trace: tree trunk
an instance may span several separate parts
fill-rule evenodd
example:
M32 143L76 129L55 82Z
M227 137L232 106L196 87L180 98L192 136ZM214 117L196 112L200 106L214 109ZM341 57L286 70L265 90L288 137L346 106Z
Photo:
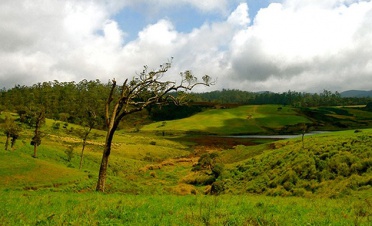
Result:
M83 168L82 167L83 158L84 154L84 150L86 145L86 140L83 140L83 142L81 154L80 162L79 169Z
M9 144L10 134L8 135L7 133L5 147L5 151L9 150L8 149Z
M37 158L37 146L38 145L34 144L34 152L33 157L36 158Z
M101 164L99 172L98 182L97 183L96 191L104 192L105 188L106 177L107 173L108 163L110 152L109 150L111 147L106 144L105 143L105 147L104 152L102 158Z
M104 192L108 165L109 158L111 151L111 147L112 141L114 134L116 128L109 128L108 131L106 140L103 153L102 159L100 167L98 179L96 189L96 191L103 192Z
M83 141L81 155L79 169L83 168L82 167L83 159L84 155L84 151L87 141L87 139L93 127L93 125L90 125L89 129L87 132L86 130L84 134Z

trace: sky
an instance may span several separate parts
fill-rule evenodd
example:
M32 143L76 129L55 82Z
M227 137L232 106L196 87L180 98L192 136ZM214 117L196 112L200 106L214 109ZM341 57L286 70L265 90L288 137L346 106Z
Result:
M204 92L225 89L236 89L248 91L262 91L285 92L289 90L303 92L342 91L354 89L372 90L372 0L183 0L0 0L0 88L11 88L18 84L30 86L39 82L54 81L65 82L98 79L105 83L114 78L118 81L132 78L142 71L144 65L153 70L172 59L172 67L164 76L164 80L179 81L179 73L190 69L196 77L201 77L206 74L217 80L213 87L198 87L195 92Z

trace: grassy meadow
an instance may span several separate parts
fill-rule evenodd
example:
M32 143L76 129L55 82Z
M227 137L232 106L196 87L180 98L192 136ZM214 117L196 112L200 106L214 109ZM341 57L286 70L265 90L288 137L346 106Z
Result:
M95 188L105 135L104 131L94 130L84 154L83 168L79 169L81 141L73 132L78 126L70 125L56 129L54 120L48 120L42 130L46 133L38 150L38 158L32 158L33 148L30 144L32 129L24 128L12 151L3 151L5 135L0 136L0 225L372 225L372 129L350 130L313 135L283 140L239 139L205 135L210 134L261 134L288 126L312 121L291 108L269 105L257 106L244 106L236 108L208 110L185 119L154 123L143 127L140 132L116 131L110 161L105 194L94 192ZM223 171L216 181L220 186L220 195L206 195L211 188L209 174L192 170L204 153L217 153L216 162L223 164ZM361 117L359 111L351 109L352 117ZM74 152L69 153L70 146Z
M229 109L210 109L185 119L175 120L163 122L159 122L144 126L140 131L153 131L190 132L195 132L221 135L242 134L266 134L271 130L279 129L285 126L295 125L301 123L310 123L311 121L299 114L291 107L285 107L277 105L247 105Z
M232 195L212 196L191 195L187 196L163 195L142 195L114 194L55 192L39 191L35 192L19 191L2 191L0 198L1 213L0 218L2 225L346 225L370 225L371 219L369 206L372 200L344 199L330 199L326 200L317 198L309 199L294 197L273 197L249 195L231 196Z

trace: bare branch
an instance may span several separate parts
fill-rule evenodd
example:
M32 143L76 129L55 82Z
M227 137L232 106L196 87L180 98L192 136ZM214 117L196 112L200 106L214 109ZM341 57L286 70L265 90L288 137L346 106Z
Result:
M109 126L110 120L110 115L109 111L110 105L113 100L113 94L115 90L116 86L116 82L114 78L112 81L112 84L111 88L105 107L105 116L106 126Z
M112 85L109 96L107 100L105 108L106 112L105 114L107 129L106 139L101 164L96 190L99 191L104 191L109 156L111 152L111 145L114 134L120 122L125 116L142 110L149 106L158 104L162 105L171 102L178 104L182 104L186 98L186 92L191 90L198 85L203 85L207 86L211 85L211 78L207 75L203 76L202 82L198 82L197 78L189 70L181 73L181 81L178 86L176 82L168 81L161 81L164 74L168 71L171 66L171 61L161 65L158 70L148 71L148 67L145 65L143 70L138 76L133 78L130 82L126 79L122 86L119 88L121 96L115 95L116 88L116 82L114 78L112 81ZM185 92L176 96L172 95L172 92L178 92L181 91ZM117 97L114 102L114 97Z

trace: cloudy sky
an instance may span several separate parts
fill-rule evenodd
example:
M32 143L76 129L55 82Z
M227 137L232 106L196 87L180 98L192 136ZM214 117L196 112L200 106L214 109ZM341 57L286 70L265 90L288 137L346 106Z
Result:
M0 88L10 88L17 84L30 85L40 82L57 80L61 82L99 79L104 82L115 77L118 81L131 78L147 64L151 70L173 57L172 69L164 77L168 80L178 80L179 72L191 69L196 76L207 74L217 79L216 85L209 89L200 88L196 91L210 91L220 89L237 89L251 91L259 91L266 90L280 92L291 90L313 92L319 92L324 90L341 91L352 89L372 90L372 0L190 0L0 0Z

